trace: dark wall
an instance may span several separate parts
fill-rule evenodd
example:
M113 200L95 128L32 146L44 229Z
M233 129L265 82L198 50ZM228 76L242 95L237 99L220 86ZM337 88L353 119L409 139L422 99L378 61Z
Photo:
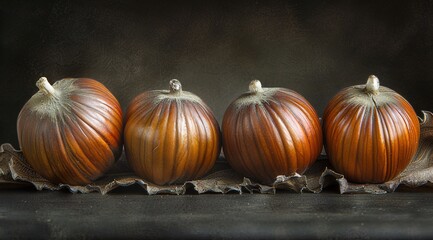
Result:
M343 87L364 83L369 74L376 74L384 85L392 88L407 98L419 114L424 110L433 110L433 104L429 94L433 87L433 1L201 1L83 1L79 0L43 1L30 1L0 0L1 75L0 88L0 143L9 142L17 146L16 131L16 118L21 107L37 90L34 83L40 76L46 76L51 82L66 77L89 77L101 81L113 92L124 108L135 95L145 90L167 88L169 79L178 78L183 84L184 89L195 93L203 98L213 110L220 123L225 109L234 98L247 89L250 79L260 79L265 86L276 86L290 88L299 92L307 98L321 115L328 100Z

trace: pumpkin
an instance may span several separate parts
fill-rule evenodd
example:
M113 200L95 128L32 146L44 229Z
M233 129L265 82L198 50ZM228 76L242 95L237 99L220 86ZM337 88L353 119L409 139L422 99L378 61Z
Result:
M17 121L17 130L19 145L28 164L39 174L51 182L75 185L83 185L91 183L106 172L114 163L121 153L122 149L122 111L119 103L110 91L101 83L95 80L86 78L71 78L59 80L52 85L43 77L36 81L39 91L30 98L21 109Z
M297 173L302 174L315 162L322 150L322 132L320 122L316 111L306 99L295 91L283 88L262 88L261 81L253 80L249 86L249 91L243 94L232 102L225 111L222 124L223 144L224 155L232 168L244 176L251 178L265 184L271 184L278 175L289 175Z
M323 127L326 151L331 164L337 172L341 173L350 181L360 183L382 183L393 179L407 167L417 150L420 133L420 126L418 117L409 102L396 92L386 87L380 85L377 76L370 75L365 85L359 85L346 88L337 93L330 101L325 109L323 117Z
M170 90L158 90L146 91L134 98L130 103L126 112L125 123L125 151L130 166L138 176L158 185L167 185L197 179L207 173L214 165L220 153L221 139L219 125L210 108L196 95L187 91L183 91L181 83L174 79L169 82Z

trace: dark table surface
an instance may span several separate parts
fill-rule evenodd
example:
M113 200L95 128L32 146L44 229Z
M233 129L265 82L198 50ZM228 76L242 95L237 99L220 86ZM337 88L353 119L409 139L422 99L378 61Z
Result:
M177 196L171 195L146 195L137 187L128 187L102 195L98 193L84 194L73 194L66 191L38 191L30 189L1 189L0 194L0 235L2 239L43 238L76 238L80 239L97 238L107 239L120 238L163 238L210 239L235 239L318 238L370 238L390 239L403 238L433 238L433 206L433 189L426 187L414 189L403 189L393 193L382 195L360 194L338 194L334 189L317 194L307 193L299 194L282 191L274 195L268 194L194 194Z

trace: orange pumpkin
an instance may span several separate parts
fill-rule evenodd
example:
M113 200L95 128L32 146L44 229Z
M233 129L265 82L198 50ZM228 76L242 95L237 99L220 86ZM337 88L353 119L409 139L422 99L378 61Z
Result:
M371 74L366 84L349 87L344 89L331 99L325 110L323 117L323 127L326 151L332 165L336 171L343 174L349 181L361 183L382 183L392 179L404 170L410 162L417 150L420 133L420 126L418 117L409 102L396 92L386 87L380 86L378 78Z
M313 164L321 152L322 148L322 131L316 111L306 99L294 91L282 88L262 88L260 81L254 80L250 83L249 92L245 93L231 103L224 114L222 126L224 155L231 166L238 172L244 176L257 180L262 183L269 184L273 182L278 175L289 175L295 173L302 174Z
M170 91L162 90L147 91L139 95L132 100L127 110L125 120L125 132L124 139L127 158L130 165L137 175L156 184L161 185L176 183L182 183L188 180L198 179L210 170L213 166L220 153L221 139L219 125L209 107L195 94L182 90L181 83L173 78L170 82Z
M39 174L53 183L66 183L72 185L82 185L90 183L105 173L113 164L120 154L122 149L122 132L123 128L121 107L118 101L104 85L94 79L80 78L63 79L51 85L44 76L36 83L40 90L30 98L21 110L18 117L17 124L18 140L24 156L29 165Z

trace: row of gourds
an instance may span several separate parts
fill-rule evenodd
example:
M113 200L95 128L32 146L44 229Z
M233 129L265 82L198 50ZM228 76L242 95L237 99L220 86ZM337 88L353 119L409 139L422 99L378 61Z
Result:
M420 133L420 124L414 109L402 96L390 89L379 85L379 79L371 74L366 84L349 87L342 90L332 98L325 109L322 124L313 106L297 92L283 88L262 88L260 81L254 79L249 86L249 91L241 95L229 105L224 115L221 129L211 110L197 95L183 90L180 82L174 79L169 82L170 90L156 90L143 92L131 101L124 116L117 98L101 83L89 78L71 78L59 80L52 85L43 76L35 83L39 89L22 108L17 121L18 140L25 159L36 172L51 182L78 185L88 184L100 177L113 165L124 149L131 169L141 178L159 185L174 184L201 178L213 167L221 151L221 143L225 157L232 168L240 174L264 184L271 184L278 175L302 174L316 161L324 145L330 162L336 171L343 174L349 181L361 183L382 183L392 179L405 169L416 152Z

